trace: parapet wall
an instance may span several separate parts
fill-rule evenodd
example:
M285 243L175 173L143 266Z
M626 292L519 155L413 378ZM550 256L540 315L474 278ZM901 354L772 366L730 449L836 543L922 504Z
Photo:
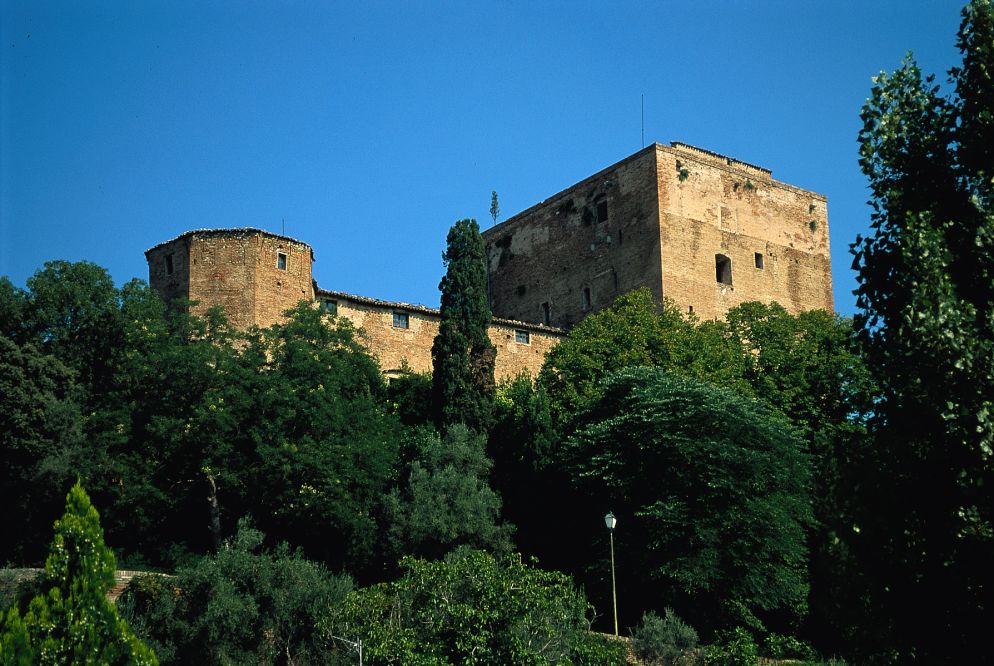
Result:
M404 368L421 373L430 373L432 369L431 349L439 330L440 315L438 310L418 305L384 301L338 292L318 289L317 294L318 305L327 311L349 320L362 331L361 340L378 360L382 371L389 376L396 375ZM563 335L562 331L554 328L514 321L495 319L490 327L488 334L497 351L495 373L496 380L513 378L525 370L535 377L541 368L546 353L556 345Z

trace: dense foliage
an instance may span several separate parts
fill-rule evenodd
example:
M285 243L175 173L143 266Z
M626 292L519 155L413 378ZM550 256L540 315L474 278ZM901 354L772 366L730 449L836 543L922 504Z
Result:
M77 483L68 493L64 515L55 524L55 533L46 562L41 594L31 600L24 614L16 605L8 611L0 629L0 661L4 664L39 664L47 666L81 664L134 665L154 665L158 663L152 651L137 638L106 596L115 581L115 558L104 542L97 512L83 488Z
M859 282L857 327L881 394L872 421L873 442L864 461L865 481L859 486L856 548L862 565L871 614L865 621L864 649L877 655L932 663L967 660L994 622L994 570L988 565L994 558L994 396L994 212L994 7L989 0L975 0L965 7L957 42L964 64L950 72L951 95L944 98L931 77L924 77L910 55L896 72L878 76L863 112L860 136L861 166L869 181L873 210L871 235L852 245Z
M331 575L322 565L304 559L283 544L271 552L261 548L263 534L241 520L236 534L215 553L200 560L193 566L180 569L175 576L149 575L133 581L119 604L138 634L153 646L162 664L299 664L325 664L324 642L317 629L321 617L352 589L349 577Z
M718 387L656 369L632 368L608 377L601 398L591 406L587 425L567 442L569 464L578 477L628 522L625 531L618 530L618 548L629 553L628 565L642 574L628 574L628 584L681 607L700 624L763 626L762 621L781 616L797 621L806 611L807 590L805 529L811 521L808 487L810 476L808 455L788 424L760 403Z
M433 370L433 410L435 423L441 429L456 423L462 423L479 432L485 432L491 425L494 394L494 370L496 351L488 336L491 313L488 294L488 282L484 244L476 220L466 219L457 222L449 231L443 261L447 271L440 284L441 295L439 331L432 348Z
M608 643L588 633L591 608L566 576L522 563L519 558L499 558L482 551L461 549L436 562L406 558L402 563L404 574L396 581L354 591L330 617L325 628L329 635L363 643L366 664L440 665L457 664L503 665L508 664L582 664L592 666L625 663L623 647ZM343 663L353 663L347 647L342 647Z

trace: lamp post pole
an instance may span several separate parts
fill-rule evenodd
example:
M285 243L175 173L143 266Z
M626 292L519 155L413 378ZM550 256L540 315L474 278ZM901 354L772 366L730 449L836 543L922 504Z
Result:
M603 518L609 531L611 566L612 588L613 615L614 619L614 633L617 638L619 635L616 589L615 568L613 540L613 533L617 520L611 511Z

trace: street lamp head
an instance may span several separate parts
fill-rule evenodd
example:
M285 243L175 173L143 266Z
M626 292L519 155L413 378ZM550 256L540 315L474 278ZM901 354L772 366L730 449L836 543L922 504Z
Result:
M604 518L605 523L608 529L613 531L616 525L617 520L612 512L609 512Z

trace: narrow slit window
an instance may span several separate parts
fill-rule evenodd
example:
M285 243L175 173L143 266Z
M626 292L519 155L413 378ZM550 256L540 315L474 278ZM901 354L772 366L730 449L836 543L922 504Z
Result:
M591 291L589 287L584 287L582 291L582 307L584 311L591 309Z
M519 329L515 331L515 339L516 343L526 345L530 344L530 335L528 331Z
M728 285L732 285L731 259L725 255L721 254L715 254L715 261L716 281L721 284Z
M608 204L606 199L600 199L596 204L596 219L598 223L605 222L608 220Z
M169 275L173 274L174 270L174 262L173 255L174 254L170 253L165 256L165 266L166 274Z
M542 320L544 324L549 325L551 324L551 307L549 302L545 302L541 304L542 314Z
M755 267L758 269L764 269L764 257L762 253L757 252L754 256L755 258Z
M401 312L393 312L393 319L392 324L394 328L409 329L409 317L407 313Z
M278 270L287 270L287 266L288 260L287 254L283 252L277 252L277 266Z

